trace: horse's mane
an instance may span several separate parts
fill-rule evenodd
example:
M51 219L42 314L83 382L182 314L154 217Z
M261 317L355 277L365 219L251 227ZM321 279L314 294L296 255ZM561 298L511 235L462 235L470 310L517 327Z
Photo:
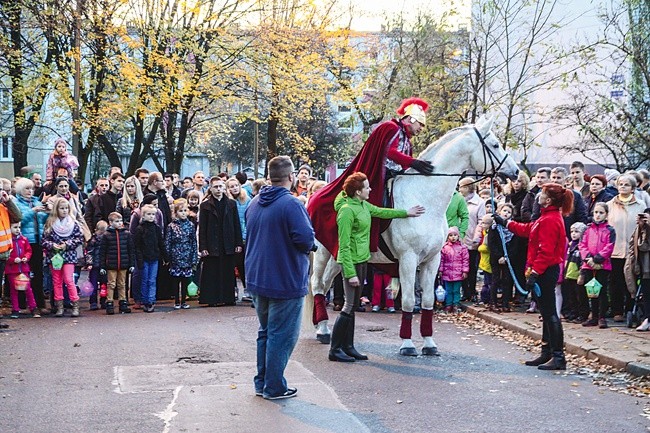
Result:
M465 125L453 129L448 132L441 137L437 140L432 143L424 150L420 153L419 158L426 160L431 161L435 155L449 143L454 140L460 135L466 131L472 125Z

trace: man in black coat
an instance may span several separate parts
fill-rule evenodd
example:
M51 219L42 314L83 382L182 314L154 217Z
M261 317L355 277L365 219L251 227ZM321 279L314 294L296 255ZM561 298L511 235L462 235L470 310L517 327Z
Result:
M202 258L201 287L199 303L204 303L210 306L227 305L235 305L235 287L234 262L235 254L243 251L243 240L236 202L225 196L226 187L224 182L218 177L213 177L210 181L209 197L201 203L199 213L199 251Z

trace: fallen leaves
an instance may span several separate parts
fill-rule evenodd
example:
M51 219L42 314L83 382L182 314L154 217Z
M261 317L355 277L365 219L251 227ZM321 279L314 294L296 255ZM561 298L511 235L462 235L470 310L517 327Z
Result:
M573 376L590 378L594 384L615 392L636 397L650 397L650 378L638 377L608 365L600 364L598 358L590 359L572 354L566 354L567 362L567 370L555 373L564 377ZM473 340L475 344L479 342L475 338L477 334L488 335L502 339L511 344L529 351L535 352L539 351L539 341L514 331L509 330L499 325L487 322L482 319L467 313L439 316L439 322L444 323L452 323L461 328L472 331L460 338L464 340ZM649 401L643 415L650 419L650 403ZM572 382L571 387L579 386L578 382Z

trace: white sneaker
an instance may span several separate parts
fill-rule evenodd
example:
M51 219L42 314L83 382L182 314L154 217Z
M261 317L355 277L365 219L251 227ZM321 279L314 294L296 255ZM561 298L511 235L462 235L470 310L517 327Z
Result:
M380 306L378 305L374 305L376 306L373 306L371 311L374 312L379 312L380 310Z
M646 331L650 330L650 321L646 318L642 324L636 328L636 331Z

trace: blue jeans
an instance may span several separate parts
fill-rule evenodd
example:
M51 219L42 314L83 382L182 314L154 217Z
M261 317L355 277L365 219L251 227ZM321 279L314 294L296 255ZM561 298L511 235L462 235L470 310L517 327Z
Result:
M155 260L156 261L144 261L141 271L141 295L142 303L148 305L155 304L156 298L156 281L159 261Z
M445 302L445 306L459 306L460 304L461 293L462 285L462 280L458 281L444 281L444 285L446 293Z
M288 388L284 376L284 372L290 356L298 340L301 323L301 313L304 301L303 297L288 299L276 299L254 294L253 299L260 325L258 330L257 347L257 374L254 378L255 391L266 397L278 396L286 392Z

